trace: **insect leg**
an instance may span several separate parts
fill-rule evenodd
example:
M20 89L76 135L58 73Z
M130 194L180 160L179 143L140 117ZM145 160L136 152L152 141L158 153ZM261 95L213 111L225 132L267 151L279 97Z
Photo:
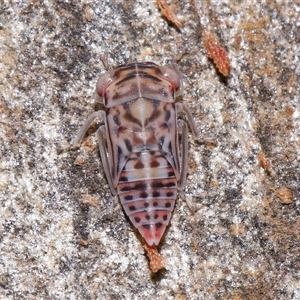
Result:
M187 125L183 120L179 119L177 122L178 131L181 136L181 163L180 178L178 182L178 189L181 191L185 188L186 184L187 171L188 167L188 130Z
M183 191L186 185L187 178L188 160L188 129L187 125L183 120L179 119L177 122L178 131L181 136L181 171L180 178L178 182L178 187L180 198L187 202L188 207L192 210L193 210L193 203L191 199L185 196L184 192Z
M105 125L101 125L103 126L100 126L96 133L98 141L99 150L101 159L106 177L111 191L112 195L116 196L117 194L117 192L113 184L112 178L110 170L110 165L107 153L109 153L108 152L104 138L106 139L106 130Z
M97 118L104 122L106 116L104 111L96 111L90 115L86 120L82 126L74 140L71 143L71 148L79 148L80 145L83 138L90 126Z
M176 105L176 112L178 113L182 112L185 114L186 118L187 121L190 128L191 129L194 140L195 140L200 143L207 143L217 146L218 143L217 142L214 138L210 137L201 138L198 131L196 124L192 115L188 107L183 103L178 102L178 103L174 104Z
M199 138L199 134L197 129L196 124L191 113L189 109L184 103L179 102L175 104L176 106L176 112L178 113L183 112L186 116L187 121L189 126L191 129L193 136L194 139L198 139Z

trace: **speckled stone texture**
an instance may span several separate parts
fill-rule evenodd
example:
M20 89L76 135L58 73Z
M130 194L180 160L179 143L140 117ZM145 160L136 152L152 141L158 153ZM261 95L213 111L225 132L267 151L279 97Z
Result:
M14 1L2 0L0 6L0 215L0 299L236 299L300 299L300 174L300 42L300 1L167 0L183 25L179 31L162 18L155 1L92 1L38 1ZM149 271L148 262L139 239L118 204L111 210L112 200L99 158L93 125L80 150L69 151L67 147L84 121L94 110L93 100L96 80L106 70L100 58L107 57L110 67L132 61L152 61L162 65L171 62L182 52L186 52L179 63L185 84L183 100L190 107L201 135L213 137L219 142L217 148L195 143L190 137L188 185L185 192L187 198L196 204L192 213L184 200L178 199L168 231L160 247L160 252L167 260L167 268L154 275ZM232 67L228 80L221 76L207 56L201 36L206 29L214 30L220 44L228 51Z

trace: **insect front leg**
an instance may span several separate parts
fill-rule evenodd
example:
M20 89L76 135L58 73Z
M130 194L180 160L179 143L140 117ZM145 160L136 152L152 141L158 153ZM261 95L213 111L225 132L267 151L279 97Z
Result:
M91 125L96 119L98 119L103 122L104 122L106 117L104 111L96 111L90 115L86 120L82 126L74 140L71 143L71 148L79 148L83 138Z
M176 105L176 112L177 114L182 112L185 114L186 118L187 121L190 128L191 129L194 140L200 143L206 143L211 144L215 146L217 146L217 141L213 138L209 137L201 138L198 131L196 124L192 115L188 107L183 103L178 102L178 103L174 104Z

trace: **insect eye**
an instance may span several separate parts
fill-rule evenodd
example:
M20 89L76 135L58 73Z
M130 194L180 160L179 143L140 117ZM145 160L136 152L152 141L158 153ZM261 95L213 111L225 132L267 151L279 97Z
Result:
M163 72L163 76L170 82L174 90L175 94L174 96L176 97L180 95L181 95L182 77L182 75L177 65L176 64L172 64L171 67L162 67Z
M106 95L106 91L108 87L112 82L113 80L111 76L112 75L111 72L107 72L101 76L100 77L97 82L96 87L96 97L95 101L99 103L99 102L105 105L106 105L105 101Z

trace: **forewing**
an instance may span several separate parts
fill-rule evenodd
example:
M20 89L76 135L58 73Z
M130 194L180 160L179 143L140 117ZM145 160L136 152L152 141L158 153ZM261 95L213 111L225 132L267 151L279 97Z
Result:
M161 109L163 113L159 123L161 124L156 127L155 135L158 144L158 148L173 168L177 181L180 177L180 169L178 155L178 144L176 114L174 103L160 103Z

